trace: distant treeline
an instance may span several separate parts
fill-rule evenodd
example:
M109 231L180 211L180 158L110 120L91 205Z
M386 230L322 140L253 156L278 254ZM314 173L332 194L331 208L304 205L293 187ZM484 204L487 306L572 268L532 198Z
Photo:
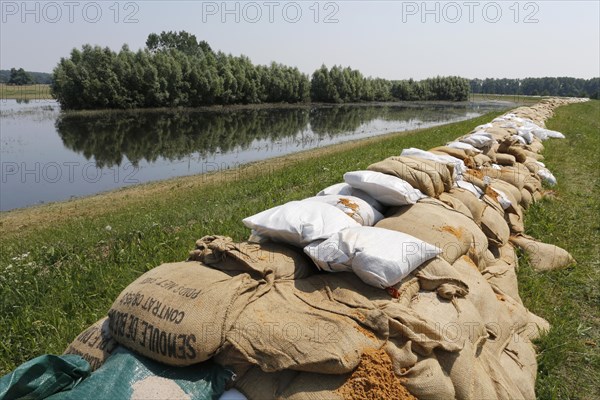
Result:
M582 79L567 77L546 77L542 78L508 79L500 79L488 78L483 80L479 79L474 79L470 81L471 93L499 94L522 95L558 96L579 97L586 97L598 99L600 94L600 78Z
M26 81L28 82L22 84L50 84L52 81L52 74L48 73L38 72L25 71L21 68L17 70L18 69L13 68L12 70L0 70L0 83L9 83L11 79L11 71L13 79L16 71L17 73L21 72L31 79Z
M439 77L419 82L411 81L393 81L364 77L359 71L335 66L330 69L323 66L314 73L311 79L296 68L274 63L268 66L255 65L245 56L234 56L212 50L208 43L197 40L195 36L183 31L149 35L144 49L133 52L125 44L118 53L106 48L86 45L80 50L74 48L69 58L62 58L53 72L52 93L64 109L99 109L112 108L119 109L169 107L188 107L237 104L322 102L339 103L362 101L419 100L443 100L460 101L467 100L469 92L468 80L455 77L444 78Z

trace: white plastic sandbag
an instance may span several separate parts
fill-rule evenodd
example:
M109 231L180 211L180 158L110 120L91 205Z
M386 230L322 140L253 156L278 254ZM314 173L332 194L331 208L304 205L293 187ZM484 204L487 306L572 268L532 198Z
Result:
M266 238L276 241L286 242L295 246L304 246L318 239L325 239L337 232L350 227L361 226L341 210L329 204L317 202L292 201L280 206L275 207L249 217L243 220L244 225L253 230L253 237L262 239Z
M407 182L397 177L373 171L352 171L344 174L344 180L353 187L361 190L367 193L381 203L388 206L398 206L411 204L415 204L418 200L427 196L423 195L418 189L414 188Z
M470 144L458 141L454 141L446 144L447 147L465 150L468 150L473 151L477 153L482 153L482 150L478 149L472 145Z
M348 195L357 197L365 201L375 209L380 212L384 211L385 207L371 196L365 192L361 190L354 188L348 184L344 182L332 185L320 191L316 196L337 195Z
M326 240L312 243L304 248L305 253L310 257L320 269L333 272L342 271L353 271L361 280L370 285L382 288L393 286L426 261L441 253L439 248L401 232L375 227L358 227L346 229L337 233Z
M325 203L334 206L342 211L361 225L366 226L373 226L383 218L383 215L362 199L354 196L344 195L325 195L321 196L314 196L301 201L312 201Z
M495 141L490 133L483 131L476 131L476 132L463 137L458 140L461 142L466 143L471 145L479 149L487 147L493 145Z
M454 165L454 171L453 175L454 179L464 174L467 169L463 161L455 157L448 155L443 155L435 154L430 152L415 148L410 148L402 150L401 156L413 157L420 158L433 161L447 165Z

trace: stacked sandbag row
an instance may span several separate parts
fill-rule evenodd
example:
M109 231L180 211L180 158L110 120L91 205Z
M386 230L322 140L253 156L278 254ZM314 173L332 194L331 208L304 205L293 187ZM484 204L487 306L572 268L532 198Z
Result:
M253 230L249 242L236 243L227 237L211 236L200 239L188 262L160 265L131 283L113 303L108 317L79 336L66 352L83 354L100 366L118 344L166 365L187 366L211 359L236 373L232 385L250 399L279 398L421 398L496 399L533 398L537 365L531 340L550 327L547 322L526 310L518 294L516 245L528 253L533 267L540 270L564 266L573 262L569 254L558 247L538 242L524 234L522 209L543 196L542 180L552 175L538 161L542 140L560 135L545 129L543 123L557 106L571 101L553 99L532 107L519 108L446 145L429 150L403 149L398 155L369 166L367 170L345 173L344 182L325 189L314 197L285 204L244 219L244 224Z

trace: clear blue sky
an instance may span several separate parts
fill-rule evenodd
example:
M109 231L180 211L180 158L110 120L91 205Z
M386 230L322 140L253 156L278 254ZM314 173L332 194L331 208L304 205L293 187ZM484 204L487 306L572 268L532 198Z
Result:
M600 75L600 1L537 1L531 2L497 1L416 2L408 1L334 1L330 2L296 1L223 2L219 1L86 1L26 2L1 0L0 68L22 67L27 70L50 72L61 57L68 56L71 49L87 43L118 49L126 42L133 49L143 48L148 33L166 30L185 30L208 42L215 49L236 55L245 54L255 63L264 64L274 61L297 66L302 72L311 73L322 64L350 66L360 70L366 75L391 79L422 78L438 75L458 75L466 77L505 77L516 78L550 76L569 76L588 78Z

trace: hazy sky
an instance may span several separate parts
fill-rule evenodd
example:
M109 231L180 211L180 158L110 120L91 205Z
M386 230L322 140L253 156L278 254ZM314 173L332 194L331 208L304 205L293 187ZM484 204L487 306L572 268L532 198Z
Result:
M302 72L311 73L322 64L350 66L370 76L392 79L423 78L438 75L457 75L470 78L501 77L516 78L550 76L569 76L588 78L600 75L600 1L537 1L531 2L497 1L417 2L407 1L255 1L134 1L130 2L90 1L23 2L1 0L0 68L22 67L27 70L50 72L61 57L68 56L71 49L87 43L118 49L126 42L132 50L143 47L148 34L165 30L185 30L208 42L215 49L236 55L245 54L255 63L264 64L274 61L299 67Z

